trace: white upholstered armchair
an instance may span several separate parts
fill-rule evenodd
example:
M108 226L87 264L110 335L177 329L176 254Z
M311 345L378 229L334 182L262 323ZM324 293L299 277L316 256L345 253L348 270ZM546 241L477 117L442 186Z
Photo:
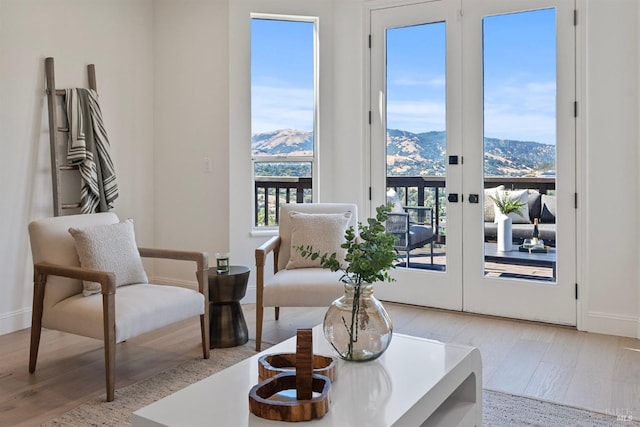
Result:
M194 252L136 248L132 220L121 222L113 212L92 214L61 216L30 222L29 229L34 266L34 290L29 367L31 374L35 371L42 327L68 332L104 341L107 402L114 400L116 344L139 335L191 317L200 316L203 358L209 358L208 279L208 255L203 252ZM197 267L198 291L181 287L149 284L139 256L181 260L195 262Z
M320 253L340 252L340 244L344 243L344 232L350 225L357 229L357 208L356 204L336 203L311 203L309 204L285 204L281 206L279 214L279 233L255 250L257 276L256 281L257 290L256 313L256 350L260 352L261 346L264 307L275 307L275 320L279 320L279 307L305 307L328 306L343 293L343 285L340 281L343 272L334 272L320 267L319 259L314 262L303 259L293 247L311 245ZM273 254L273 276L265 278L265 262L269 253Z

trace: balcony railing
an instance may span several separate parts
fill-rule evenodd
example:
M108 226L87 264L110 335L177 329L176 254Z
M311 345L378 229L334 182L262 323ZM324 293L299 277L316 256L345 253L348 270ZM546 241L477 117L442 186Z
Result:
M311 193L312 183L311 178L286 177L258 177L255 181L255 191L254 195L255 209L255 226L277 226L280 203L309 203L313 201ZM393 188L402 198L404 205L427 206L426 201L430 201L434 211L435 230L440 230L441 214L441 207L446 195L445 187L446 183L444 176L423 176L411 177L396 176L387 178L387 189ZM550 191L555 189L555 177L485 177L484 182L484 188L488 188L503 185L508 189L536 189L542 194L546 194Z
M258 177L255 179L254 202L254 210L255 226L277 226L279 219L279 211L280 203L312 203L312 178L308 177Z

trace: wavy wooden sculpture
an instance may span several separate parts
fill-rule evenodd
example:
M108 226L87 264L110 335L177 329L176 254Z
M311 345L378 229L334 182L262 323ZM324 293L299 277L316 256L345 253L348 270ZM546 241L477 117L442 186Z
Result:
M249 393L249 404L250 412L259 417L279 421L306 421L324 416L329 411L329 393L331 382L328 376L313 374L312 329L298 329L297 334L297 341L294 367L295 371L291 370L270 377L262 381L252 388ZM295 390L296 394L295 399L288 398L281 392Z

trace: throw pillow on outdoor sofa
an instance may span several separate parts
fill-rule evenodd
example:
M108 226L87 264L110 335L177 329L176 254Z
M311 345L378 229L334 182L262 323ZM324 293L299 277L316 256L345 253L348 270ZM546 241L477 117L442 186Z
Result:
M521 210L521 214L512 211L509 215L510 216L513 224L528 224L532 222L529 217L528 190L514 190L510 191L506 190L497 190L492 197L503 199L508 193L508 197L512 200L518 200L523 204L520 209ZM496 218L501 214L498 207L494 205L494 214Z
M484 221L493 223L495 220L495 204L493 200L489 196L495 197L496 192L499 190L504 190L506 186L502 185L492 188L484 188Z
M541 200L542 207L541 208L541 222L546 223L556 223L556 196L542 195Z

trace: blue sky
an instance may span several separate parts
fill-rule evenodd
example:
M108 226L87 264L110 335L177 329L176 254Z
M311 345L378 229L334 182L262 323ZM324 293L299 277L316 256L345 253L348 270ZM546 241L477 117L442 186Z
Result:
M309 131L313 130L313 23L290 21L285 22L263 19L252 19L252 47L251 51L252 71L251 83L252 97L252 134L281 129L290 128Z
M488 17L484 21L484 103L485 135L489 137L534 141L555 144L555 10L548 9L529 12ZM252 132L256 133L285 128L313 130L313 23L285 22L253 19L252 24ZM389 128L420 132L445 129L445 23L434 23L389 30L387 34L387 124Z

